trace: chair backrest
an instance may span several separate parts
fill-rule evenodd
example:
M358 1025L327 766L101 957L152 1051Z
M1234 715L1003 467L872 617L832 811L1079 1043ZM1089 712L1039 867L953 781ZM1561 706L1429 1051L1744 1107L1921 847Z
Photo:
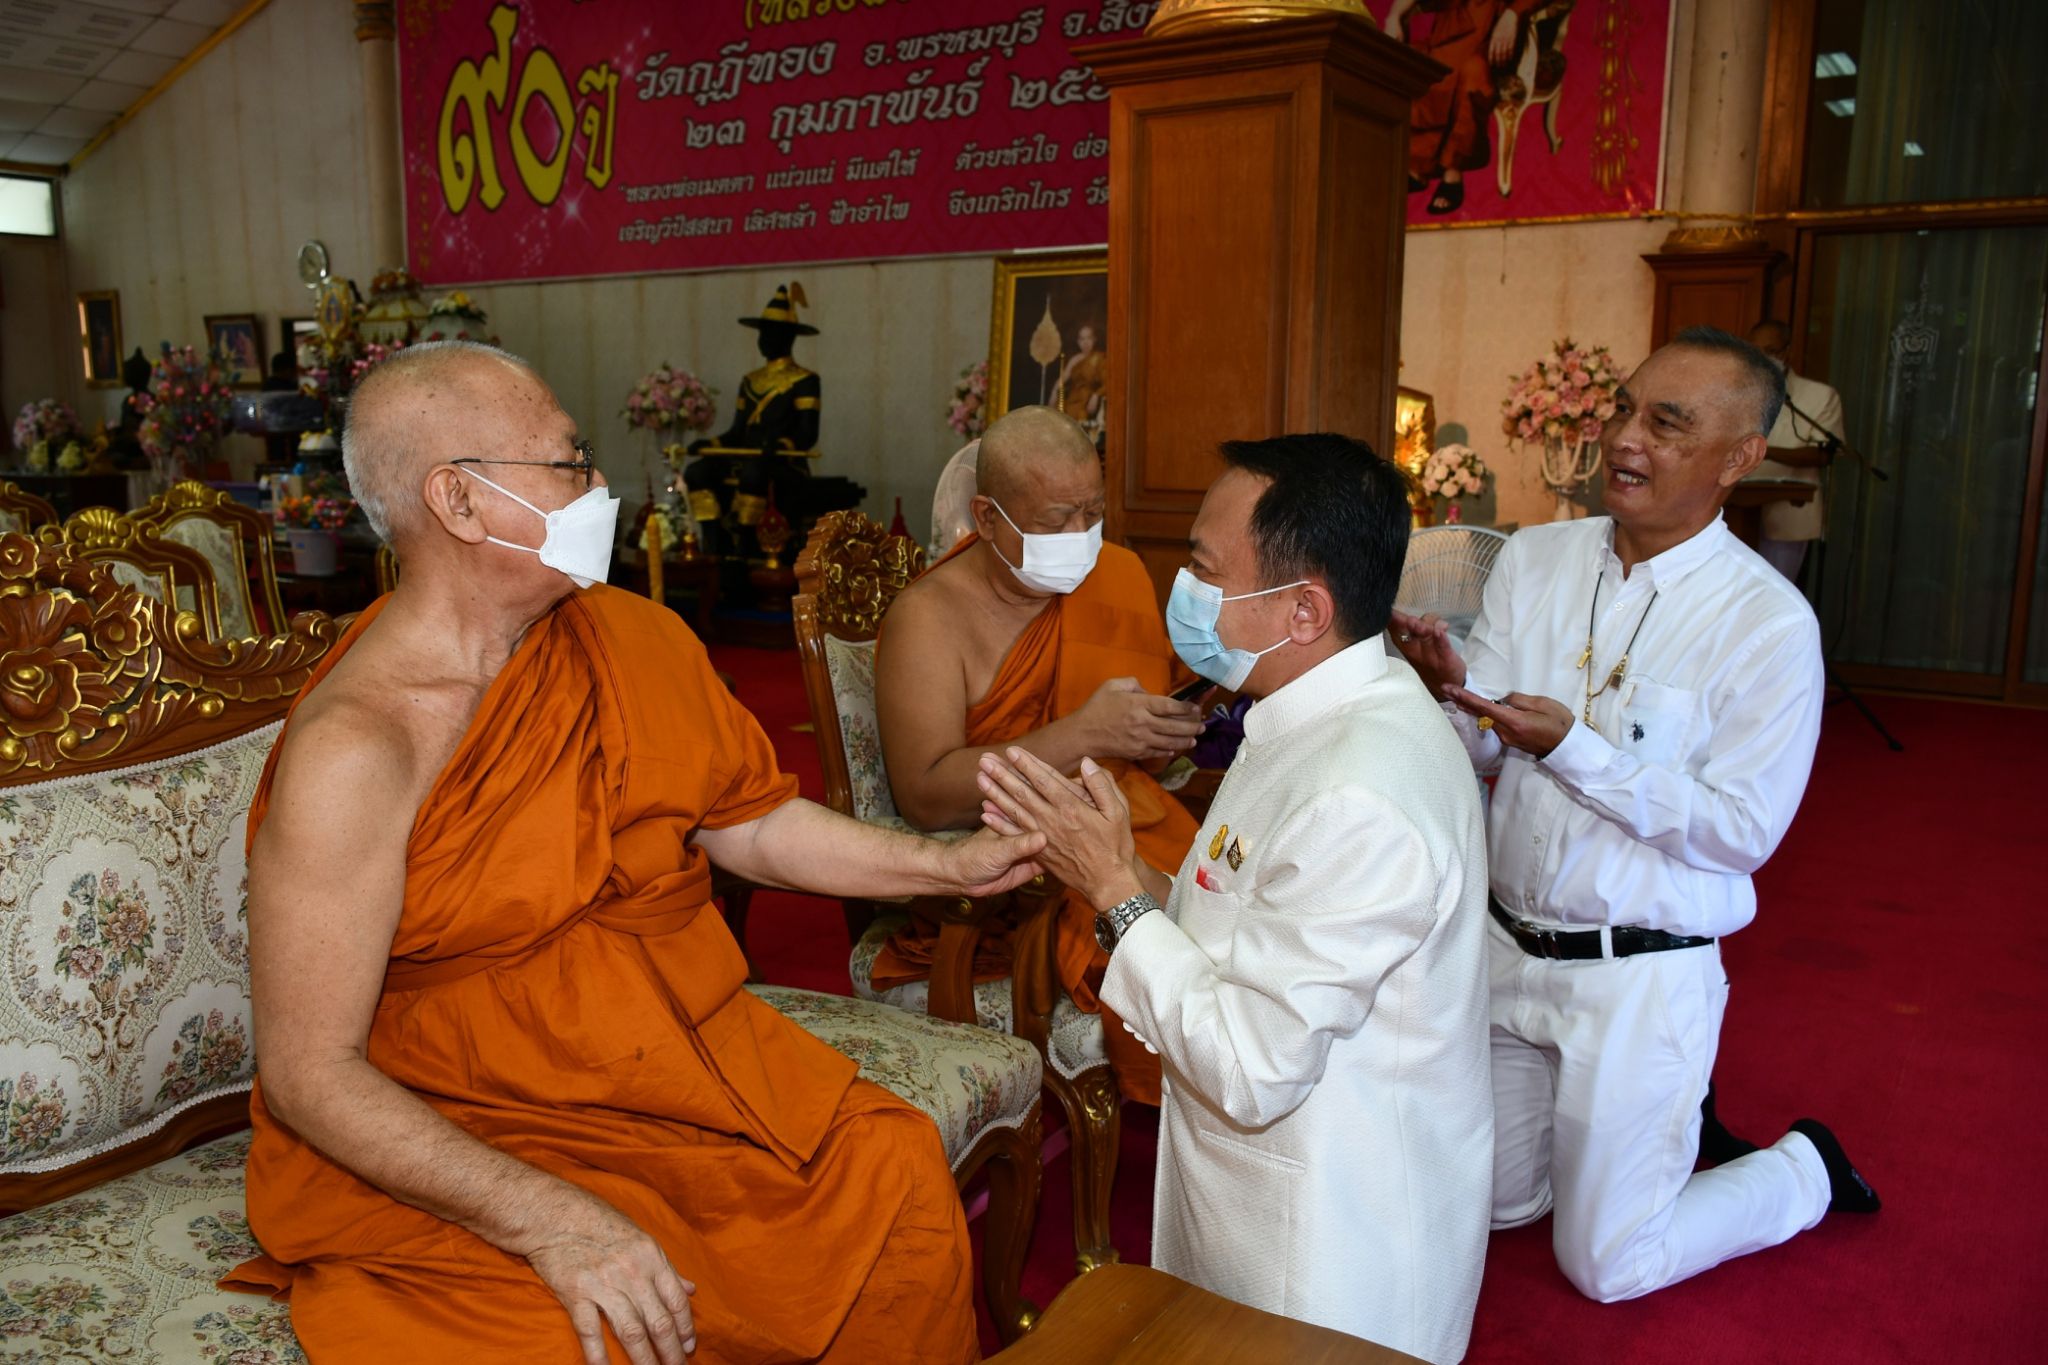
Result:
M380 542L375 557L375 574L378 593L382 595L395 591L399 581L400 566L395 552L389 544Z
M62 524L40 527L35 537L45 545L66 547L77 557L107 565L117 581L168 604L176 611L193 613L206 640L221 638L218 591L211 564L205 556L187 546L164 539L158 527L105 507L89 507L76 512Z
M284 632L285 614L277 581L271 520L230 495L193 480L181 481L129 515L136 520L157 526L165 540L187 546L206 558L214 572L222 632L229 638L247 638Z
M8 936L13 989L0 993L0 1209L28 1206L153 1163L204 1134L244 1124L252 1069L243 848L250 800L285 710L339 633L339 623L311 612L298 618L295 633L252 641L200 640L165 603L119 582L113 565L89 559L70 544L15 534L0 535L0 704L0 850L0 917Z
M924 569L924 550L907 536L894 535L856 510L827 513L816 523L795 567L800 591L791 599L796 637L830 808L865 821L889 821L897 817L882 758L874 698L874 643L883 618L898 593Z
M43 525L56 523L59 518L53 505L35 494L30 493L11 482L0 480L0 534L8 531L25 532L32 531Z

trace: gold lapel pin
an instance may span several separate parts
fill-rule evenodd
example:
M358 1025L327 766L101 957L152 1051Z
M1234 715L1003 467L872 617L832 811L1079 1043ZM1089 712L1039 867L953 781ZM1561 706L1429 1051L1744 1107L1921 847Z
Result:
M1231 841L1227 853L1227 861L1230 868L1234 873L1240 869L1244 860L1244 853L1241 839Z
M1208 855L1212 861L1222 856L1229 833L1229 826L1225 823L1218 828L1209 846Z

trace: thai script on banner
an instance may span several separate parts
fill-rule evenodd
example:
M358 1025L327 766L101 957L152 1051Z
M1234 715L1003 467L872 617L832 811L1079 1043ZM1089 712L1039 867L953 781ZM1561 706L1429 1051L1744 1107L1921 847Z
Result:
M1074 44L1139 36L1155 6L1112 0L1055 0L1021 9L1014 0L615 0L443 0L401 7L400 51L410 267L429 284L1080 246L1107 237L1107 92L1071 54Z

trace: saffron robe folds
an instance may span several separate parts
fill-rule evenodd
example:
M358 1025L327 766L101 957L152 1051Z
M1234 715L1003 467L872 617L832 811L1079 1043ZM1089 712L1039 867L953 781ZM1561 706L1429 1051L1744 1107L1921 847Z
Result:
M1155 695L1170 691L1181 671L1166 635L1150 577L1134 552L1106 543L1094 570L1073 593L1053 598L1011 646L985 696L968 708L966 744L977 747L1002 745L1080 709L1106 680L1130 676ZM1156 1106L1160 1101L1160 1062L1101 1005L1098 993L1108 959L1094 939L1094 907L1070 890L1058 905L1055 944L1060 982L1080 1009L1103 1014L1110 1059L1124 1097ZM1180 865L1198 829L1195 820L1153 777L1128 762L1098 759L1115 777L1130 807L1136 851L1148 865L1169 872ZM937 931L914 923L891 939L874 963L871 982L878 991L928 977ZM991 928L976 949L975 979L988 981L1010 973L1008 934ZM960 554L979 538L970 534L951 553Z
M759 725L721 686L700 644L673 614L631 594L600 588L573 595L536 623L488 692L411 828L404 907L366 1053L370 1062L473 1136L605 1199L658 1241L679 1273L696 1284L697 1363L975 1358L969 1245L956 1188L930 1118L856 1075L856 1066L745 992L746 962L711 901L709 863L692 834L758 819L796 794ZM258 1082L247 1184L250 1226L267 1253L229 1276L229 1287L289 1293L300 1342L321 1363L443 1358L562 1363L580 1358L567 1312L529 1266L456 1225L393 1199L324 1156L271 1115ZM309 692L377 616L373 606L322 663ZM276 753L249 815L252 840L266 812Z

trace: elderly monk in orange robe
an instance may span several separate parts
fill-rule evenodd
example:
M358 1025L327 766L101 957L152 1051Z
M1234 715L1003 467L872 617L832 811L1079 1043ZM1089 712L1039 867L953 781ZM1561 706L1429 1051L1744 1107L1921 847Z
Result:
M1099 541L1105 503L1102 474L1091 440L1073 419L1048 407L1025 407L994 422L981 440L972 513L978 531L898 596L886 618L876 663L877 708L884 757L897 807L908 822L927 830L971 828L980 825L979 757L1018 744L1063 771L1074 772L1084 755L1107 761L1131 805L1139 855L1164 872L1178 868L1199 827L1150 774L1193 745L1202 728L1198 706L1163 696L1183 674L1167 638L1151 580L1135 553ZM1097 992L1107 960L1093 937L1094 909L1071 893L1060 905L1056 941L1061 982L1082 1010L1102 1012ZM1105 1013L1110 1058L1124 1096L1156 1106L1160 1095L1159 1059ZM928 976L935 936L915 925L894 937L873 965L873 985L882 990ZM1007 936L986 934L977 951L976 979L1001 977L1010 971Z
M1427 207L1436 216L1454 212L1464 202L1463 174L1485 168L1492 154L1485 124L1498 97L1494 69L1512 62L1523 21L1550 0L1393 0L1384 31L1444 65L1448 72L1412 103L1411 114L1409 191L1425 189L1432 179L1441 180ZM1411 11L1435 16L1432 25L1420 37L1412 30Z
M861 826L795 797L759 725L720 686L702 647L675 615L637 596L575 582L603 577L616 511L570 419L535 372L498 350L459 341L412 348L381 364L354 393L344 451L354 493L404 562L402 586L359 618L298 699L251 812L249 910L259 1085L253 1098L247 1210L266 1255L238 1269L231 1286L288 1292L300 1341L321 1364L402 1360L716 1362L970 1360L977 1354L964 1219L936 1130L924 1114L855 1076L855 1066L744 991L744 960L710 900L708 861L770 886L865 895L1016 885L1042 844L939 843Z

